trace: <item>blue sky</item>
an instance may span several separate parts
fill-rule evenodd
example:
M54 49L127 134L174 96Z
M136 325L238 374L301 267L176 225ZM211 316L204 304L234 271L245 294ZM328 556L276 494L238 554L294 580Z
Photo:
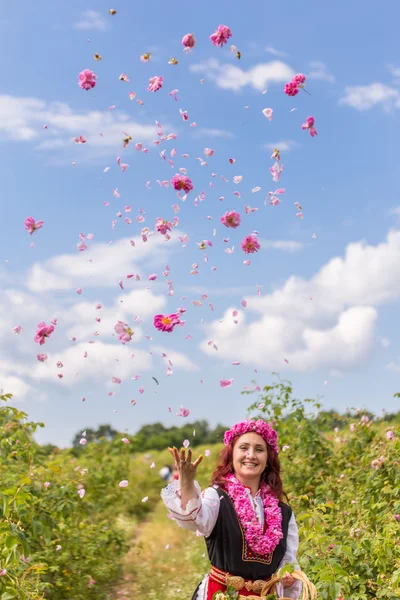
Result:
M0 91L1 197L4 233L0 240L2 296L0 300L0 385L32 418L47 423L37 439L67 446L76 432L106 422L132 433L147 422L182 423L176 415L181 404L190 409L190 418L229 423L244 417L249 399L239 394L245 387L270 383L272 370L291 380L298 396L322 397L326 408L366 407L376 412L400 409L392 393L399 391L400 355L398 316L400 293L400 211L398 171L398 131L400 123L400 63L397 40L398 5L392 1L384 12L360 2L279 2L279 6L255 1L250 11L232 1L189 6L184 2L131 5L128 1L57 4L43 0L38 7L23 1L18 11L7 8L0 17L2 82ZM186 307L185 326L168 335L154 330L153 314L173 312L179 307ZM156 217L173 220L175 203L179 203L179 225L167 243L157 231L143 244L139 233L144 225L153 231ZM157 180L167 180L184 167L195 188L182 203L172 188L159 187ZM112 333L118 318L130 324L137 314L142 320L130 345L123 346ZM257 229L262 248L245 267L239 241ZM299 71L307 76L307 90L290 99L283 93L283 84ZM37 323L57 318L57 329L42 348L33 342ZM221 22L231 28L233 36L225 48L214 48L208 37ZM270 176L271 147L279 147L284 170L277 185ZM96 88L85 92L77 86L78 73L88 67L98 75ZM225 210L239 210L243 222L237 230L228 230L218 221ZM156 120L178 137L157 145ZM46 222L32 237L23 228L28 215ZM280 205L273 207L263 201L277 187L286 188ZM194 32L198 44L186 55L180 43L184 34ZM163 75L164 87L155 94L146 91L149 77ZM319 135L313 139L300 125L312 114ZM85 252L77 252L80 233L94 235ZM165 148L167 159L175 147L174 168L159 156ZM205 254L196 245L206 238L214 244ZM130 146L121 148L124 131L133 136ZM235 378L231 388L220 389L219 380ZM122 173L115 161L118 156L130 167ZM297 219L295 201L303 206L304 220ZM242 52L240 62L230 50L231 42ZM268 107L274 110L271 123L261 113ZM139 55L151 51L151 61L143 65ZM134 150L137 141L148 147L148 154ZM73 138L84 134L87 144L74 145ZM37 362L37 352L47 352L47 363ZM185 233L190 239L184 248L177 238ZM172 280L176 295L169 297L167 281ZM215 156L204 158L205 147L215 149ZM188 111L189 121L184 123L178 109ZM145 105L129 100L131 90ZM130 273L140 274L140 281L125 278ZM156 282L147 282L151 272L159 274ZM259 209L246 216L244 205ZM121 73L128 74L129 83L118 80ZM142 208L145 223L135 222ZM20 324L24 330L17 336L12 329ZM176 67L167 63L172 56L179 61ZM244 178L237 186L232 180L239 174ZM178 88L177 102L168 94ZM174 373L167 377L168 358ZM189 274L196 262L198 275ZM194 202L202 191L206 199ZM161 275L168 264L170 276ZM231 313L238 310L236 325Z

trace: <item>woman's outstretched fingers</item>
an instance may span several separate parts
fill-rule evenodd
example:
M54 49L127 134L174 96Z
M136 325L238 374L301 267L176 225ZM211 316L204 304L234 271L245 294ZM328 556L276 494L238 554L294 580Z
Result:
M200 455L193 464L196 469L197 467L201 462L203 459L203 457L204 456Z

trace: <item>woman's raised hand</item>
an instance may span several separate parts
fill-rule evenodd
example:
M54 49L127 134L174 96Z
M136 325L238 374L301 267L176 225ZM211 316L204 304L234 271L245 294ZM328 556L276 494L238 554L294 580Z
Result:
M175 464L178 472L181 485L187 485L193 483L196 477L197 468L203 459L203 456L201 455L192 463L192 450L190 449L186 452L183 447L178 453L177 447L172 448L168 448L175 461Z

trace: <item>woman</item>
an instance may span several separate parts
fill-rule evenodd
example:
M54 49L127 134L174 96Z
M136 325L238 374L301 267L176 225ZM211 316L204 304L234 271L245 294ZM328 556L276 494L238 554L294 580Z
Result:
M225 447L221 454L222 462L213 473L212 480L213 487L208 487L202 494L199 484L195 480L197 468L203 459L201 455L192 463L192 451L169 449L175 460L180 479L167 486L161 493L164 502L178 525L204 535L211 564L211 571L196 588L191 600L211 600L216 592L225 592L232 586L243 598L250 596L249 600L261 598L261 590L274 573L286 563L296 563L297 570L298 529L291 508L281 500L284 495L280 473L278 439L277 432L267 423L261 419L256 421L246 420L233 426L224 436ZM277 595L297 599L301 592L301 583L287 572L277 586Z

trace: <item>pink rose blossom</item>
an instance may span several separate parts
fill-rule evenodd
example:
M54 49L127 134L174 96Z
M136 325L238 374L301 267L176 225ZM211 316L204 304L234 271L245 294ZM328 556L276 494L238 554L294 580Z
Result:
M390 430L386 432L386 439L389 440L394 439L395 435L394 437L394 432Z
M46 338L50 337L54 330L54 326L52 325L46 325L45 322L40 322L37 326L36 334L33 340L41 345L45 343Z
M241 218L239 213L235 211L229 211L224 214L220 219L221 223L224 225L228 228L236 228L239 226L241 222Z
M214 155L215 151L215 150L209 148L205 148L204 150L204 154L208 157L210 157Z
M161 76L155 76L149 79L149 85L147 89L148 91L155 92L162 88L163 84L163 77Z
M184 46L185 50L185 51L189 51L191 49L195 47L196 41L193 33L190 33L185 35L182 39L182 45Z
M167 231L171 231L172 223L168 221L161 218L157 218L156 221L155 227L157 231L163 235L167 235Z
M316 135L318 135L314 125L315 120L313 116L311 116L306 119L306 120L302 125L302 129L304 130L308 129L310 133L311 137L313 137Z
M158 330L166 332L172 332L175 326L180 324L179 316L176 314L165 315L159 314L154 317L154 325Z
M299 86L305 83L306 78L304 74L300 73L298 73L293 77L292 82L296 83Z
M79 73L78 80L78 84L81 89L88 90L95 87L96 83L96 75L91 71L92 70L86 69Z
M44 221L35 221L33 217L29 216L25 220L24 224L25 228L31 235L37 230L43 227Z
M233 36L232 35L230 28L224 25L219 25L217 29L214 33L210 35L210 39L213 45L217 47L219 46L221 47L228 42L229 38Z
M180 410L177 414L176 412L176 416L179 416L186 417L190 414L190 410L186 408L184 408L181 404L180 409Z
M183 190L186 194L190 192L193 188L193 186L192 182L190 178L186 176L178 174L176 174L171 180L171 184L174 188L175 190L179 191Z
M290 82L286 84L285 83L284 90L285 94L292 97L297 95L299 91L299 88L297 83L293 81Z
M260 245L258 241L257 236L253 234L247 236L242 240L241 245L242 250L247 254L256 252L260 249Z
M125 344L130 341L132 337L134 334L133 330L125 323L121 321L118 321L114 328L115 331L119 337L117 338L123 343L121 344Z
M44 353L41 353L37 355L37 357L38 361L43 362L47 361L48 355Z
M22 326L18 325L13 328L14 333L17 335L19 335L23 330Z
M233 383L234 379L232 378L233 379L221 380L219 381L220 385L222 388L231 387Z

